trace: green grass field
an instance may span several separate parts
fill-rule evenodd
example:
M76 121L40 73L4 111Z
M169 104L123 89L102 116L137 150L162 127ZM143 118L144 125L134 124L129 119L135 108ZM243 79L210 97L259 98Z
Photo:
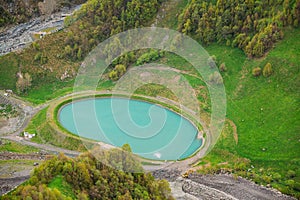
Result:
M39 149L29 146L19 144L19 143L7 140L1 140L0 150L0 154L2 152L6 152L23 153L35 153L40 151Z
M215 163L214 168L222 168L222 165L216 166L220 163L233 161L235 156L243 158L249 159L255 173L243 174L245 176L254 179L257 183L270 184L286 193L293 194L300 198L300 170L298 166L300 165L300 140L299 129L300 109L299 104L300 62L299 58L300 50L300 29L286 29L285 39L279 42L274 49L270 51L266 57L258 60L250 60L246 58L240 50L220 45L212 45L206 48L211 55L216 55L219 62L226 62L227 71L223 75L227 98L227 117L233 121L237 126L238 140L237 146L231 139L221 137L213 151L205 158L206 162ZM261 76L256 78L251 74L252 68L259 66L263 68L268 61L272 64L274 72L270 77L265 77ZM243 170L247 170L251 164L243 166ZM232 160L227 155L230 153L234 155ZM279 174L281 178L274 178ZM232 162L231 168L235 168ZM292 175L287 173L289 170Z

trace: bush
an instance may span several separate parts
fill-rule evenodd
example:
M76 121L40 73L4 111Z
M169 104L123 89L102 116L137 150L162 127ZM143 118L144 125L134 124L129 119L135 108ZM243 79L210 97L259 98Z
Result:
M40 46L37 42L33 42L32 45L33 49L37 51L40 50Z
M161 56L162 58L162 54L157 50L155 50L151 49L150 51L142 55L137 59L136 63L137 65L141 65L145 63L150 63L148 62L154 61L160 58Z
M208 65L211 67L209 68L215 68L217 64L217 60L215 55L213 55L209 57L207 63L208 61Z
M219 66L219 70L222 72L225 72L227 69L225 63L223 63Z
M112 70L109 74L109 78L114 81L118 80L118 76L116 71L114 70Z
M34 56L34 61L38 61L41 60L42 56L42 54L43 53L39 52Z
M124 65L120 64L119 64L117 65L116 65L114 69L109 73L109 78L114 81L118 80L126 71L126 67Z
M260 76L261 74L261 68L259 67L257 67L252 70L252 75L256 77Z
M274 173L273 176L273 180L275 181L279 181L282 177L279 173Z
M288 170L287 175L289 178L292 178L296 176L296 172L292 170Z
M270 77L268 76L272 75L273 71L272 69L272 65L269 63L267 63L263 69L263 75L266 77Z
M285 184L291 188L294 188L295 184L295 181L293 180L287 180L286 179Z
M215 72L209 76L209 81L214 84L217 84L218 85L223 83L223 80L221 76L218 72Z
M268 184L271 183L272 179L272 177L271 176L263 175L261 177L264 182Z

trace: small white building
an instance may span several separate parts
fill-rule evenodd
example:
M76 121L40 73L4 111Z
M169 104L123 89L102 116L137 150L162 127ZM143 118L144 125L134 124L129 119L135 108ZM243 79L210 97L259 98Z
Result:
M24 137L30 139L34 137L35 135L36 134L31 134L27 132L24 132Z
M13 91L9 89L5 90L7 92L5 93L12 94L13 92Z

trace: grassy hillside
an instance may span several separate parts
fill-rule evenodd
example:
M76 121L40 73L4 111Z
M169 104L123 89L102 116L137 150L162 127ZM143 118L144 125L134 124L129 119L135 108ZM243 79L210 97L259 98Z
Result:
M241 51L224 46L214 45L207 47L208 52L217 56L219 62L225 62L228 71L223 74L227 97L227 117L233 121L237 127L238 141L236 146L233 139L230 144L227 142L229 138L221 139L218 143L215 149L208 157L208 162L218 159L220 160L216 164L228 161L228 157L224 157L220 151L224 150L237 156L249 159L254 168L251 170L260 175L260 178L250 173L244 175L260 183L269 184L277 188L286 193L295 194L299 199L300 195L300 171L298 167L300 164L300 139L299 130L300 108L299 103L300 91L300 63L298 58L300 55L300 29L286 29L285 33L286 35L285 39L277 44L275 48L264 58L257 60L250 60L245 57ZM251 72L253 68L258 66L262 67L269 62L273 64L274 73L269 77L254 77ZM250 165L242 167L242 170L248 170ZM225 166L220 166L216 168L221 168ZM290 174L286 172L290 170ZM280 177L276 173L280 173Z

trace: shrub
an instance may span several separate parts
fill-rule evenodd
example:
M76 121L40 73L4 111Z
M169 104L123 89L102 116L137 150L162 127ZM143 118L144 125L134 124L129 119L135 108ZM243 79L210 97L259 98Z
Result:
M288 170L287 175L289 178L292 178L296 176L296 172L292 170Z
M118 80L126 71L126 67L124 65L120 64L119 64L117 65L116 65L114 69L109 73L109 78L114 81Z
M276 181L280 180L282 176L278 173L274 173L273 176L273 180Z
M145 63L150 63L148 62L154 61L160 58L163 55L157 50L155 50L151 49L150 51L142 55L137 59L136 63L137 65L141 65Z
M261 177L264 182L269 184L270 182L271 184L272 178L271 176L263 175Z
M114 81L117 80L118 80L118 76L116 71L114 70L112 70L109 74L109 78Z
M215 72L209 76L209 81L214 84L217 84L218 85L223 83L223 80L221 76L218 72Z
M219 70L222 72L225 72L227 69L225 63L223 63L219 66Z
M266 77L268 77L273 73L272 66L270 63L267 63L263 69L263 75Z
M257 67L252 70L252 75L256 77L260 76L261 74L261 68L259 67Z
M124 65L120 64L119 64L115 66L115 69L117 73L119 78L126 72L126 67Z
M213 55L209 57L207 63L210 67L211 68L215 68L217 64L217 60L215 55Z
M37 42L33 42L32 45L33 49L36 50L40 50L40 46Z
M291 188L294 188L295 184L295 181L293 180L287 180L286 179L285 184Z
M34 61L39 61L41 59L42 55L41 51L40 53L39 51L34 57Z

